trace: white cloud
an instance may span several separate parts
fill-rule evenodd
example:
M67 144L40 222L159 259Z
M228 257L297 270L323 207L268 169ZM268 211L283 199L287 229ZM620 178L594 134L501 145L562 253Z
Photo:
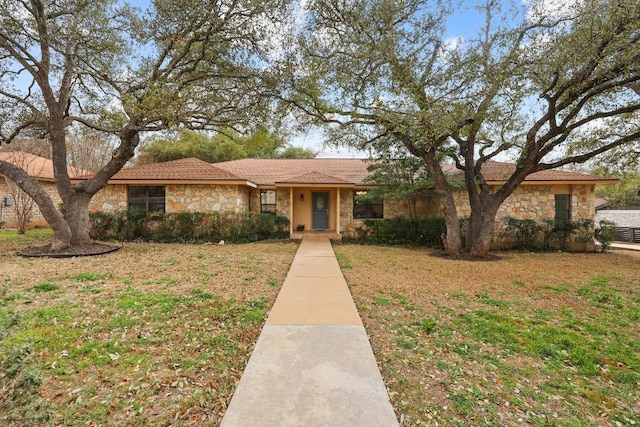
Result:
M528 18L532 21L537 21L543 18L547 18L562 19L571 17L577 6L582 5L582 0L523 0L523 4L528 5L531 7L528 12Z

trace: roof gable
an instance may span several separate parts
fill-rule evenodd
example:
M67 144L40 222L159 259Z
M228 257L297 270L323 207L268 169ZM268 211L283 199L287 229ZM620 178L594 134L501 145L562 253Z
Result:
M368 160L358 159L242 159L215 164L220 168L242 177L259 185L270 186L280 183L308 180L315 184L341 184L368 185L365 179L369 174L367 168L372 162ZM327 177L328 181L321 182L321 176Z
M331 176L317 172L311 172L306 174L281 181L277 181L276 184L330 184L339 185L352 184L342 179L337 177Z
M194 158L186 158L177 160L143 165L122 169L113 176L110 181L187 181L238 181L242 179L234 174L201 160Z

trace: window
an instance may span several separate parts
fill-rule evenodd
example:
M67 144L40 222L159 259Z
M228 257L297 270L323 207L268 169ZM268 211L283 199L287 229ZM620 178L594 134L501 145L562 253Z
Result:
M570 210L571 202L571 194L555 194L555 223L569 223L571 216Z
M276 214L276 190L262 190L260 193L260 213L269 213Z
M140 211L146 213L156 211L165 211L165 186L128 186L128 210L133 211Z
M383 218L384 209L382 200L376 199L372 199L367 196L367 191L354 191L354 198L353 219L379 219Z

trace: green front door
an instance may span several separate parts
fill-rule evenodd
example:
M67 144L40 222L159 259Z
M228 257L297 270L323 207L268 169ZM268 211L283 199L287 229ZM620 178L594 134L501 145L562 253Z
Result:
M312 228L315 230L325 230L329 228L329 192L321 192L315 193L314 191L312 199L313 206L312 211Z

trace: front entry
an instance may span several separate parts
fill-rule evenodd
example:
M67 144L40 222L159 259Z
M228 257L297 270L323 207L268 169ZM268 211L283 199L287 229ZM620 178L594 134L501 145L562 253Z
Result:
M313 218L312 219L312 228L315 230L325 230L329 228L329 192L314 192L312 199L313 206L312 211Z

